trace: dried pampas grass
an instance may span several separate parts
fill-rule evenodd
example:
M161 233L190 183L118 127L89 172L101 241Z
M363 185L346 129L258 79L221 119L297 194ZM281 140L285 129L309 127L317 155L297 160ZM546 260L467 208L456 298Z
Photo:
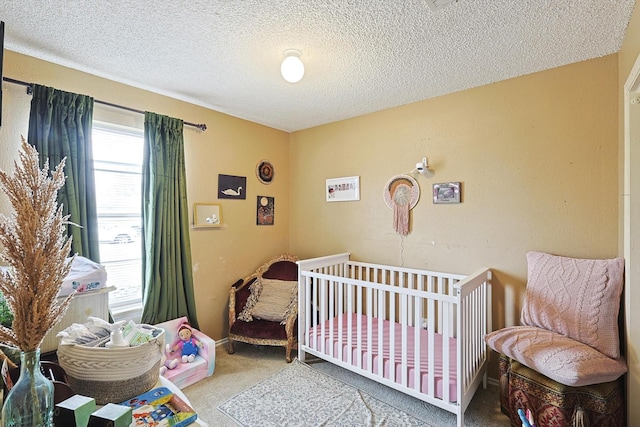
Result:
M15 171L12 177L0 170L0 187L8 197L14 212L8 217L0 213L0 243L4 248L0 258L11 267L0 275L0 290L15 318L11 329L0 325L0 342L28 353L39 348L46 334L64 315L70 302L70 296L59 302L57 297L62 283L70 269L73 258L67 258L71 249L71 240L66 231L68 220L57 203L57 191L64 186L65 178L63 172L65 162L64 158L49 177L48 163L40 170L38 160L38 151L22 138L22 150L19 163L15 161Z

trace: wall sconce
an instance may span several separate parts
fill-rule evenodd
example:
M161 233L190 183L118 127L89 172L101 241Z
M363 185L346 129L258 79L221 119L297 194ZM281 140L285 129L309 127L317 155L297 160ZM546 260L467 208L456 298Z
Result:
M425 176L428 171L428 162L426 157L424 157L421 162L416 163L415 168L417 171L419 173Z
M296 83L300 81L304 75L304 65L301 59L300 60L301 52L294 49L289 49L284 51L284 55L285 57L281 65L281 73L283 78L288 82L292 83Z

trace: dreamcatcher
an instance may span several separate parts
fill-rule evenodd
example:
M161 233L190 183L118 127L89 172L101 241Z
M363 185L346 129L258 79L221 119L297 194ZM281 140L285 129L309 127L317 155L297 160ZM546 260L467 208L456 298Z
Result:
M387 182L384 188L383 195L386 205L394 211L393 224L394 229L399 235L406 236L409 232L409 211L414 208L418 201L420 193L420 189L416 180L412 176L401 174L393 177Z

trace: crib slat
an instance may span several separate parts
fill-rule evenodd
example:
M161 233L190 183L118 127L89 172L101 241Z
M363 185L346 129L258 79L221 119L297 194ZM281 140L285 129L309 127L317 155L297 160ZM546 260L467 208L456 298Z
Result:
M457 310L459 309L458 304L454 304L450 307L452 308L450 314L449 318L451 323L452 323L450 328L453 337L457 337L457 328L458 314ZM458 295L455 288L455 284L460 280L454 279L450 279L450 287L451 285L450 295L454 296Z
M435 397L435 344L436 322L437 318L436 311L436 301L433 299L429 299L427 303L428 305L428 361L428 390L427 392L430 397ZM433 292L435 285L433 276L429 276L428 281L428 290Z
M468 299L469 305L468 317L469 319L469 327L468 334L474 334L469 336L477 336L479 332L478 324L477 309L477 292L473 292ZM470 342L471 351L468 358L469 368L467 372L471 372L475 371L476 365L475 361L478 361L479 349L478 341L474 340ZM470 381L470 377L467 379Z
M312 296L312 304L313 310L312 312L315 319L314 325L320 325L320 315L318 309L319 305L318 304L319 281L316 281L315 286L311 288ZM320 347L320 343L317 336L318 334L318 330L317 327L315 332L316 336L316 342L315 344L316 348Z
M327 281L328 293L328 319L335 319L335 308L334 304L335 300L334 287L334 281ZM329 355L335 358L334 344L334 332L333 321L328 325L330 325L328 333L330 346L329 347Z
M400 296L401 300L401 349L402 347L401 356L401 384L406 387L408 383L408 367L407 356L408 352L407 343L408 304L407 299L407 295L403 294Z
M344 282L340 281L338 284L338 305L337 310L339 314L338 321L338 354L337 356L339 360L344 360L344 351L343 353L344 345L344 337L343 326L344 318L343 314L345 313L344 308Z
M377 347L378 351L377 364L377 371L378 375L384 375L384 359L383 355L384 353L383 349L384 345L384 315L378 317L377 326L378 340ZM385 294L382 289L377 291L378 295L379 293L378 302L379 314L384 314Z
M389 330L389 349L388 349L390 357L389 364L389 379L394 382L396 382L396 370L394 369L396 362L395 351L397 347L396 342L396 336L394 327L390 327ZM396 318L396 293L392 291L389 294L390 301L389 302L389 318L395 324Z
M369 315L367 318L367 335L366 333L367 340L366 344L367 350L366 349L367 357L366 364L368 372L372 373L373 371L372 361L373 357L373 317ZM372 313L373 301L372 288L366 288L366 305L367 313Z
M347 318L347 349L348 353L347 358L347 363L350 365L354 365L353 356L353 332L353 317L349 315ZM354 291L352 285L348 285L349 288L347 297L348 299L348 313L354 313Z
M360 285L356 286L357 315L357 338L356 342L357 348L357 367L362 369L362 307L362 289Z
M462 384L462 390L466 389L470 377L466 374L470 368L470 354L472 351L472 347L470 342L463 342L460 346L462 368L465 375L460 380ZM466 298L460 302L461 308L464 314L461 324L461 333L463 336L467 336L466 334L469 330L472 320L468 310L472 307L469 304L469 298Z
M421 375L422 371L421 360L422 347L421 338L421 327L419 326L414 327L414 383L414 389L419 392L421 391ZM414 320L414 325L421 325L422 310L421 299L417 298L414 298L414 311L415 315Z
M443 326L442 339L442 385L442 395L444 400L449 401L450 391L450 363L449 340L451 333L449 329L450 325L449 322L445 322ZM445 302L443 305L444 318L448 317L450 309L450 304Z
M324 279L320 281L319 289L320 295L320 303L321 311L320 315L321 321L321 351L327 355L326 342L326 324L325 320L328 320L327 313L326 288L327 279Z
M443 317L442 303L439 299L437 302L437 328L435 332L442 333ZM445 278L437 277L436 286L436 292L439 294L446 293L445 284L444 285Z

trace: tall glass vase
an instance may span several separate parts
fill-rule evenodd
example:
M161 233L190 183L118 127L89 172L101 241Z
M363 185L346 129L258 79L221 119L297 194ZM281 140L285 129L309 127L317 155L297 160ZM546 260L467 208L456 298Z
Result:
M53 427L54 391L53 383L42 374L40 368L40 349L28 352L21 352L20 376L18 380L13 386L4 400L4 404L2 408L2 427Z

